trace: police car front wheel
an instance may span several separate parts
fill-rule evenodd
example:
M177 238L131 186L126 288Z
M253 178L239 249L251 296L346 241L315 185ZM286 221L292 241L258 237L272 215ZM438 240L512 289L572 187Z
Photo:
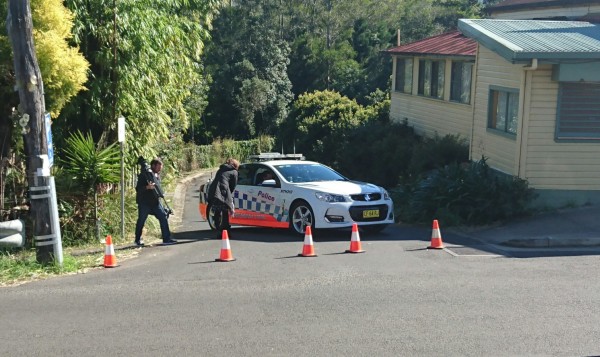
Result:
M290 224L289 228L294 232L300 234L305 234L306 227L310 226L312 231L314 228L315 220L313 210L307 202L303 201L298 201L291 206L290 213Z

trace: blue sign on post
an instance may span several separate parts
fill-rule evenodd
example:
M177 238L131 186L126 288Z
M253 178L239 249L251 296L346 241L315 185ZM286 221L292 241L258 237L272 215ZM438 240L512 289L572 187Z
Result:
M49 113L46 113L45 116L45 121L44 119L45 124L47 143L48 154L49 166L51 167L53 166L54 158L53 145L51 127L51 117Z

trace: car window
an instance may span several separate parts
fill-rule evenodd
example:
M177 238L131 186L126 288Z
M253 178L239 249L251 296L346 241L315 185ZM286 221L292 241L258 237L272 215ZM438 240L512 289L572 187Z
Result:
M255 177L254 182L255 185L263 185L263 181L268 180L275 180L276 184L279 185L279 180L277 176L269 167L261 165L259 165L256 170L254 176Z
M253 175L253 170L254 172L252 165L242 165L239 167L238 174L238 185L252 185L254 176Z
M289 164L273 165L287 181L300 183L305 182L328 181L343 181L347 180L346 178L330 168L320 164L305 164Z

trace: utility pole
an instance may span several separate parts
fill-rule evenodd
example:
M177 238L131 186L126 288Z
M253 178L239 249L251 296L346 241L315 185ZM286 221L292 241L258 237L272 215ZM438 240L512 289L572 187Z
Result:
M33 233L36 246L36 257L38 262L46 264L54 261L55 253L52 245L56 243L56 233L51 230L55 218L51 214L50 210L53 184L50 175L50 163L48 157L48 151L47 134L45 128L45 106L43 84L33 41L33 27L29 0L9 0L7 23L7 30L13 50L16 84L20 100L19 111L23 115L25 151L27 158L27 178L30 189L30 216L33 222ZM59 231L59 227L54 228Z

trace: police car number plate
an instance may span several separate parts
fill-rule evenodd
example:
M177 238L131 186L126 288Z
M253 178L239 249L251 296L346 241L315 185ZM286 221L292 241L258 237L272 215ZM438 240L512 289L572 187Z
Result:
M373 210L364 210L363 213L363 218L374 218L379 217L379 210L377 209Z

